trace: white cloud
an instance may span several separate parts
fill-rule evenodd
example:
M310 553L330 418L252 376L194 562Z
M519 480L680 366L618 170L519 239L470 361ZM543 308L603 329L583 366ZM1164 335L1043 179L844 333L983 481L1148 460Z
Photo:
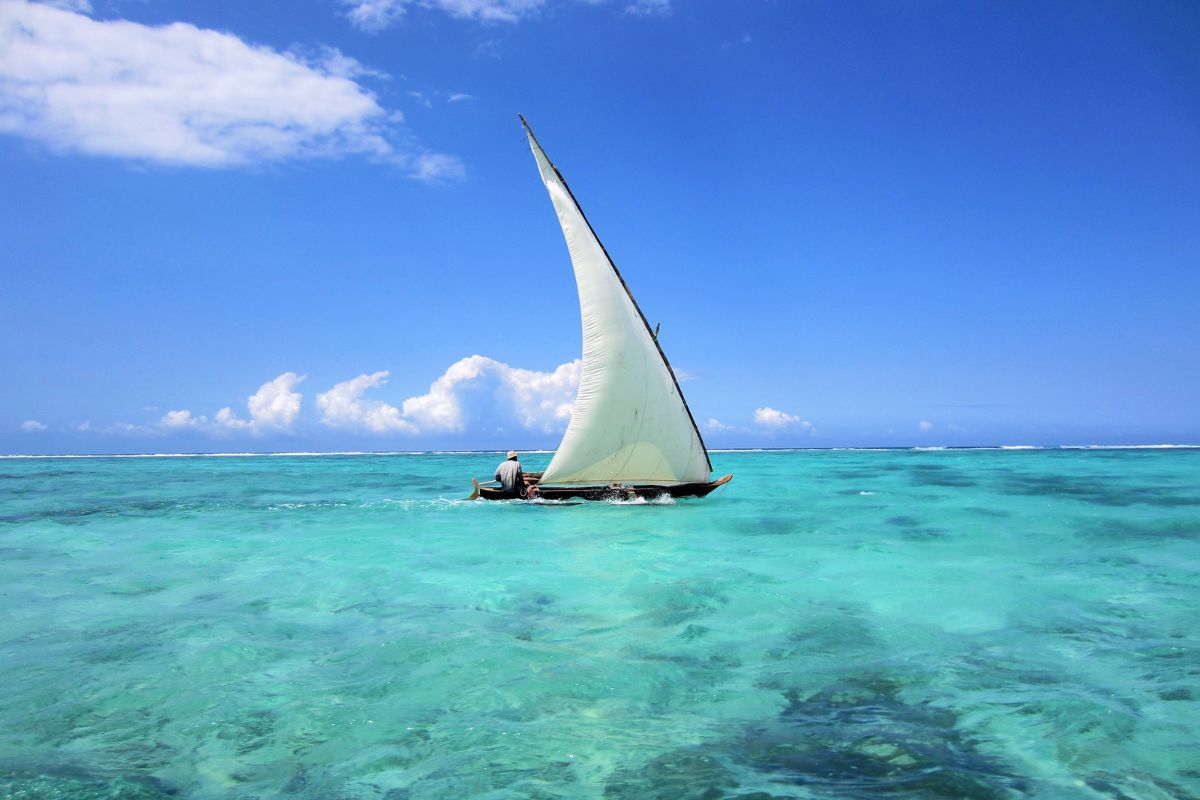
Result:
M368 32L376 32L384 29L389 26L404 13L406 3L401 0L343 0L343 5L349 6L347 16L355 27Z
M499 40L495 39L488 39L479 43L474 50L473 57L478 58L500 59L502 57Z
M220 427L232 430L236 430L249 428L253 425L250 421L239 419L230 407L223 407L215 416L215 423Z
M389 373L385 370L370 374L364 374L350 380L337 384L329 390L316 396L316 404L323 414L322 423L334 427L364 428L375 433L398 432L414 432L416 427L403 419L399 409L382 401L362 399L363 392L386 384Z
M328 391L317 396L317 405L323 412L322 422L328 426L364 429L374 432L487 432L521 430L548 432L563 429L569 420L579 380L581 361L577 359L548 372L515 368L484 356L474 355L455 362L431 385L428 393L405 400L400 408L378 400L364 399L364 392L385 385L389 374L385 371L362 375L336 385Z
M578 387L582 363L579 358L547 372L517 368L484 356L472 355L456 362L431 384L428 393L406 399L399 407L367 396L370 391L387 385L388 371L363 374L337 384L314 398L324 426L378 433L465 433L480 434L521 431L548 433L563 430L568 424ZM247 401L248 418L239 417L232 407L224 407L211 417L183 409L170 409L149 427L120 422L103 428L84 422L75 427L80 432L160 435L191 431L213 434L286 432L293 430L301 416L303 396L296 388L306 377L288 371L263 384ZM31 419L21 427L26 430L42 430Z
M93 9L89 0L40 0L46 5L69 11L85 13L90 13Z
M673 368L676 380L680 383L690 382L698 379L697 376L685 370L677 368Z
M672 12L671 0L637 0L627 5L624 10L626 14L638 16L658 16L662 17L669 16Z
M714 432L720 432L733 430L735 426L724 423L717 419L709 417L704 426L707 431Z
M749 34L743 32L739 38L735 41L724 42L719 49L723 51L728 50L732 47L742 45L748 45L752 40Z
M452 93L447 99L447 103L455 103L473 100L476 99L474 96L466 93Z
M410 167L412 175L419 180L429 183L442 183L447 181L462 179L465 175L465 168L461 161L455 157L432 153L417 156L413 160Z
M489 22L515 22L523 17L540 9L546 4L546 0L342 0L342 4L348 7L347 16L356 27L369 32L375 32L385 29L405 14L408 8L413 5L423 8L442 11L458 18Z
M159 424L163 427L170 429L178 429L201 426L207 424L207 418L202 416L198 417L193 416L189 410L184 409L182 410L169 410L162 418Z
M47 426L39 421L33 419L29 419L21 423L20 428L22 431L29 432L37 432L46 430Z
M302 395L294 388L306 378L293 372L286 372L263 384L247 401L250 419L240 419L230 406L220 409L211 421L204 415L196 416L188 409L170 410L158 421L158 428L177 431L190 428L216 432L243 430L258 434L269 431L289 431L299 414L302 406Z
M153 27L122 20L99 21L71 10L16 0L0 1L0 131L30 138L59 150L176 165L224 167L288 159L362 154L392 163L421 179L424 175L421 150L394 142L412 141L399 116L387 113L353 78L374 73L354 60L328 47L315 62L244 42L235 35L182 23ZM86 3L58 3L85 11Z
M930 421L923 420L918 423L918 428L923 432L928 432L932 430L934 426Z
M496 22L515 23L536 13L551 4L552 0L340 0L347 9L346 15L353 25L366 32L379 32L389 27L403 17L411 7L444 12L454 17L482 22ZM669 16L672 12L671 0L634 0L624 5L624 13L636 16ZM590 5L600 5L604 0L581 0Z
M327 74L334 77L352 80L362 77L367 77L388 81L392 77L386 72L365 65L356 59L343 53L338 48L322 45L317 50L317 57L313 59L304 59L301 49L294 50L299 54L300 59L306 61L314 61ZM395 121L403 121L403 115L399 112L394 112L391 116Z
M135 434L156 436L162 434L163 426L161 422L157 425L152 427L126 422L118 421L102 427L94 426L90 420L73 425L72 429L78 432L84 433L106 435L131 435ZM189 414L185 410L183 414Z
M160 431L146 426L125 422L115 422L102 430L101 432L106 434L143 435L158 435Z
M794 415L768 407L762 407L755 410L754 415L755 422L760 425L773 428L783 428L797 426L809 430L813 427L811 422Z
M559 366L552 373L515 368L484 356L472 355L455 363L431 385L429 393L406 400L403 405L403 415L423 430L459 431L506 430L518 428L548 432L564 427L570 416L577 390L582 362L578 359Z
M248 399L248 407L251 418L251 425L259 429L264 428L289 429L301 410L302 395L295 390L295 386L304 380L306 376L299 376L293 372L287 372L262 385L258 391Z
M422 92L414 90L410 90L406 92L409 96L414 98L426 108L431 110L432 106L432 101Z

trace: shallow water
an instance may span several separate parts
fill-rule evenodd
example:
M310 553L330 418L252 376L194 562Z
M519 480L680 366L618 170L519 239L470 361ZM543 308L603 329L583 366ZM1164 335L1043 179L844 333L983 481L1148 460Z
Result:
M490 474L495 455L436 455L0 460L0 796L30 798L834 798L1197 798L1200 788L1200 450L995 451L714 453L716 473L735 472L734 482L707 500L652 505L465 503L470 477ZM545 465L543 455L523 459L530 470Z

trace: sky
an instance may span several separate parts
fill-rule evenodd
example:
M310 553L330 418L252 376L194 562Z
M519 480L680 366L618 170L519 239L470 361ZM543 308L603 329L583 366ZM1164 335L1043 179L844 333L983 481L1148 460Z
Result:
M524 113L652 321L710 448L1200 443L1200 18L1196 2L825 2L790 0L297 0L283 4L176 0L0 0L0 454L553 449L567 423L579 373L580 321L569 256L516 115Z

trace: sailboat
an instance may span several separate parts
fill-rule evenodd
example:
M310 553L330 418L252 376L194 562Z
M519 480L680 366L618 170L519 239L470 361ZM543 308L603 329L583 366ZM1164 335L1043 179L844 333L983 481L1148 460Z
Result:
M703 439L656 335L558 169L550 161L524 117L519 115L542 179L554 207L566 241L578 288L583 334L582 363L579 388L567 430L549 465L540 473L525 473L529 499L557 500L577 497L592 500L616 498L703 497L732 479L732 474L711 481L712 468ZM470 499L512 499L514 495L473 480L475 489Z

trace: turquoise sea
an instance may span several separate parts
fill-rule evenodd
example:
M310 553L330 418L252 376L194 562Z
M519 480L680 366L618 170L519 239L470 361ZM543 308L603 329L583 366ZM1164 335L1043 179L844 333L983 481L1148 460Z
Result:
M6 798L706 798L1099 798L1157 800L1200 797L1200 449L1079 450L797 451L713 453L717 473L734 472L734 482L706 500L661 504L538 505L463 501L471 478L491 475L496 454L2 459L0 471L0 796ZM527 470L544 466L548 454L525 456Z

